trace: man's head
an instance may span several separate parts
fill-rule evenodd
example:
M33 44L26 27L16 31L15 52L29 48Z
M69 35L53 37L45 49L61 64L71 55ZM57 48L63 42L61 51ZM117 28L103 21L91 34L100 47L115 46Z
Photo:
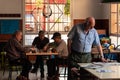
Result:
M55 32L53 35L52 39L54 39L54 41L58 43L61 39L61 34L59 32Z
M13 37L14 37L19 41L21 41L22 37L22 31L18 30L14 32Z
M42 41L44 39L45 35L45 31L41 30L40 29L38 36L39 34L39 37Z
M88 30L94 28L95 24L95 19L93 17L90 17L86 18L86 22L85 20L86 25L85 29Z

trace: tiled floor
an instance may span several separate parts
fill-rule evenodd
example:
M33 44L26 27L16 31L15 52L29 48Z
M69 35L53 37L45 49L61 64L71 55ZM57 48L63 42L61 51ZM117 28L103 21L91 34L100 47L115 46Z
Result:
M40 70L38 70L37 75L33 73L29 73L29 79L32 80L41 80L40 78ZM3 72L4 71L0 70L0 80L8 80L8 71L5 71L5 74L3 76ZM62 75L64 72L64 68L60 68L60 72L59 70L60 74L59 80L67 80L67 79L66 75L64 78L64 75ZM17 74L18 73L14 71L12 74L12 80L15 80L17 75L19 75L19 73ZM47 66L45 64L44 69L45 67L45 72L44 72L45 74L45 78L43 79L42 80L48 80L46 79L47 75Z

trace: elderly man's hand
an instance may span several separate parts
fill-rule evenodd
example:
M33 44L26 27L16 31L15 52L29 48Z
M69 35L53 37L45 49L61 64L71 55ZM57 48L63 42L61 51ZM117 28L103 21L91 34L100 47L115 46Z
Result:
M74 67L70 69L72 70L71 71L76 74L79 75L80 75L79 71L80 70L75 67Z
M101 58L102 61L104 62L108 62L105 58Z

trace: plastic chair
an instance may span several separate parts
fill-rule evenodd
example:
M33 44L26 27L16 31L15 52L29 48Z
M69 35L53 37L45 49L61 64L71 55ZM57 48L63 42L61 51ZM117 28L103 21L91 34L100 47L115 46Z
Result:
M8 80L12 80L12 72L15 71L16 71L17 75L19 70L20 72L22 68L20 64L13 64L8 61L10 61L7 56L6 57L7 52L4 52L4 56L3 61L4 59L4 66L3 64L4 68L3 75L4 76L6 69L7 67L9 72L8 79Z
M12 71L16 71L18 75L18 71L21 71L22 68L21 65L15 64L10 64L9 62L9 73L8 80L12 80Z
M4 68L5 62L5 57L6 53L7 52L3 51L1 53L1 68Z

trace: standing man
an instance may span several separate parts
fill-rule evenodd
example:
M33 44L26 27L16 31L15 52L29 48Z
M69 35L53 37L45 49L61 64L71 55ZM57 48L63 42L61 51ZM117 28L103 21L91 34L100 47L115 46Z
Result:
M88 17L87 19L86 17L85 23L81 24L78 24L74 26L73 27L69 33L68 34L68 43L69 59L69 69L68 80L71 80L69 76L71 75L71 71L76 72L74 73L79 73L77 72L79 69L79 65L76 63L84 63L89 62L87 63L91 62L92 57L91 56L91 49L93 44L96 45L100 53L101 59L101 60L105 62L106 61L103 55L103 53L99 38L98 34L95 28L94 29L95 23L95 19L92 17Z
M39 33L37 37L35 37L34 41L33 39L32 47L35 48L35 47L40 50L42 49L44 51L45 44L46 46L49 42L49 40L46 36L45 38L45 31L41 31L43 30L39 31ZM41 56L37 56L36 61L34 65L34 67L31 72L34 73L36 73L38 69L39 65L40 66L41 78L44 78L44 64L43 57Z
M17 64L22 66L22 71L20 75L15 79L17 80L29 80L28 77L29 70L31 69L32 65L28 59L26 58L25 53L29 51L30 50L25 48L21 45L22 33L21 31L16 31L13 35L11 39L9 39L9 40L5 47L5 51L7 52L6 56L8 57L9 64Z

